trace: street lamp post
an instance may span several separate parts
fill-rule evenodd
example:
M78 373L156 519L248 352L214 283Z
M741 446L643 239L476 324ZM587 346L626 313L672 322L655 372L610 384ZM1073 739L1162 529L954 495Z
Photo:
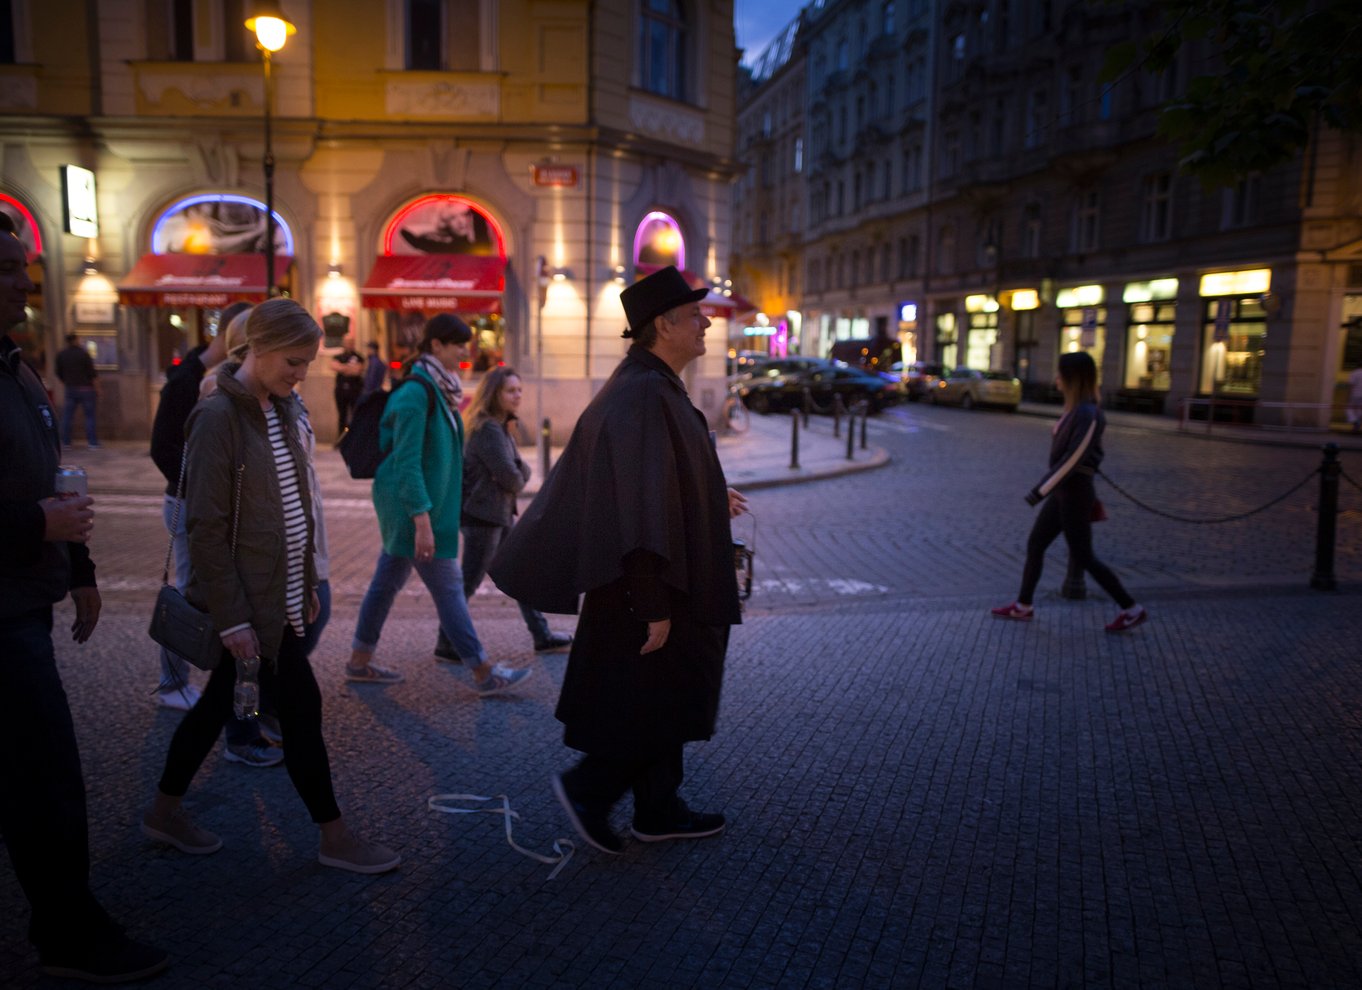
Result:
M264 81L264 151L263 162L266 208L266 235L264 251L266 297L271 298L276 294L274 257L275 253L275 217L273 205L273 183L275 163L272 147L272 118L273 84L272 55L283 48L289 36L296 33L296 26L284 16L277 0L254 0L250 16L245 21L246 28L255 33L262 58Z

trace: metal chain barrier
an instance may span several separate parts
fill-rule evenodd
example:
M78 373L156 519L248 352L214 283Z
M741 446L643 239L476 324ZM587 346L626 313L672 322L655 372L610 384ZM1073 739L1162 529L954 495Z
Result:
M1262 512L1280 503L1301 489L1320 473L1320 468L1314 468L1304 479L1287 491L1259 507L1243 512L1221 517L1205 518L1197 518L1182 516L1153 507L1137 498L1124 489L1099 469L1097 473L1116 491L1137 506L1156 515L1174 521L1191 524L1218 524L1242 520Z
M1344 471L1340 468L1339 474L1341 478L1345 480L1354 487L1362 491L1362 485L1348 475L1346 471Z

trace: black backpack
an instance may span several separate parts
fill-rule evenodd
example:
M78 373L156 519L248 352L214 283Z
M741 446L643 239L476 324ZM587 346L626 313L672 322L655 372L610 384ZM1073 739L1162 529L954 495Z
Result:
M336 445L353 479L372 479L388 452L380 448L380 424L390 396L403 384L412 380L420 383L428 393L427 416L433 415L435 405L435 387L422 378L414 375L408 377L391 391L378 390L362 398L353 410L351 421Z

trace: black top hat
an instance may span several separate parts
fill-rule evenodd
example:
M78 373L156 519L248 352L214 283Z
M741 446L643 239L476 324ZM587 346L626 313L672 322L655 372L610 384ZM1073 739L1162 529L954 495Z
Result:
M678 270L673 266L666 266L623 290L620 297L630 327L622 336L629 337L638 336L655 318L680 306L702 300L708 293L708 288L692 289Z

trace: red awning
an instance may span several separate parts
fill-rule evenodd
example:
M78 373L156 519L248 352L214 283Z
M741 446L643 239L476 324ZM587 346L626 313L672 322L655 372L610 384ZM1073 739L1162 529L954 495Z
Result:
M502 296L505 286L505 259L497 257L450 254L384 255L377 257L371 273L361 289L362 304L367 308L406 310L435 310L476 314L493 314L502 312Z
M737 293L732 291L727 295L715 290L712 283L707 281L701 276L689 270L680 270L680 274L689 286L694 289L706 288L710 292L701 302L701 311L707 318L733 318L742 313L755 312L757 307ZM661 266L642 264L638 264L635 269L640 278L660 270Z
M262 254L203 255L199 254L149 254L142 256L117 287L120 303L129 306L191 306L221 308L235 301L260 302L267 298L264 274L265 264ZM291 256L275 255L275 284L283 278L293 261Z

